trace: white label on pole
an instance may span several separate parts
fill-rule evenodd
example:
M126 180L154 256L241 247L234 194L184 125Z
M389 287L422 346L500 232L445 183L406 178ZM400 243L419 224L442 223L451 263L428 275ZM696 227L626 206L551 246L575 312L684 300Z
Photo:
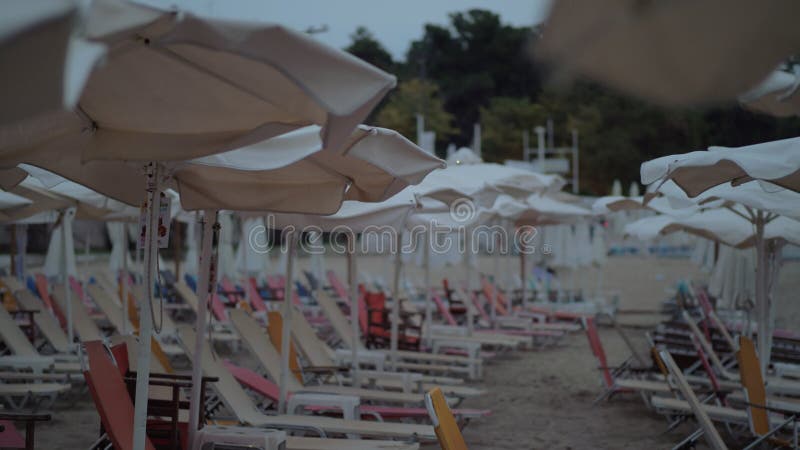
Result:
M158 213L157 242L158 248L167 248L169 241L169 237L171 222L171 198L162 192L160 195L159 209ZM145 248L146 231L148 218L147 215L147 200L145 200L140 208L139 225L138 249L141 250Z

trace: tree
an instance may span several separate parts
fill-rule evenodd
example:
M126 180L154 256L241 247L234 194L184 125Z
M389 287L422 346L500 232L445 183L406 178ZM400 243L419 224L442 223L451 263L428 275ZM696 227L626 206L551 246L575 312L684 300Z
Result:
M383 70L392 73L396 68L396 64L391 55L383 46L380 42L375 39L373 35L366 27L359 26L354 33L350 35L351 44L344 50Z
M546 110L542 105L533 103L529 100L524 98L497 97L490 99L489 106L480 108L480 120L482 127L482 153L485 160L501 162L507 159L521 159L522 153L522 134L524 130L531 130L533 126L544 123L548 116Z
M539 79L527 56L527 51L531 29L515 27L501 23L498 15L487 10L473 9L463 13L450 14L450 27L427 24L422 39L413 42L407 55L406 71L439 84L447 110L455 114L455 120L459 133L455 138L456 143L463 145L470 141L474 123L478 120L481 107L488 106L491 98L498 96L529 98L533 101L540 88Z
M391 96L386 104L379 112L377 116L377 125L393 129L408 137L416 137L416 113L424 114L426 129L435 131L438 137L445 138L451 135L456 131L451 124L454 117L445 110L441 99L438 94L438 86L432 82L416 79L411 80L400 83L397 89Z

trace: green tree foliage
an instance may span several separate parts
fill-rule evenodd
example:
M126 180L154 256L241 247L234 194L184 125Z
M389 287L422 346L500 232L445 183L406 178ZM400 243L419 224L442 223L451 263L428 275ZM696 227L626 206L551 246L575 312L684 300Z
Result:
M366 28L362 26L357 28L355 32L350 35L351 44L344 50L383 70L392 73L397 69L396 64L391 55L383 46L381 43L376 40L371 32Z
M527 129L531 133L531 124L539 124L546 120L548 116L547 110L543 105L532 102L526 98L504 97L495 97L490 100L489 106L480 108L480 121L482 125L482 148L485 158L500 162L506 159L520 159L520 153L523 131Z
M453 116L445 110L442 100L438 93L439 88L435 83L417 79L412 79L401 83L378 114L376 121L379 126L393 129L412 139L416 136L416 114L421 113L425 116L425 129L435 131L438 137L445 138L452 135L457 131L451 125Z
M374 115L380 125L393 128L412 138L416 135L415 115L420 112L426 115L426 128L437 131L437 146L441 152L450 140L459 145L471 145L474 122L481 121L483 131L483 157L488 160L522 159L522 130L545 124L549 117L555 122L555 146L571 145L571 129L578 129L581 149L581 187L586 194L607 194L613 179L619 178L625 187L639 178L639 166L643 161L667 154L692 151L713 145L739 146L800 135L800 118L780 119L748 111L735 103L695 109L665 109L623 95L599 85L581 80L557 90L542 85L544 69L531 58L529 48L541 30L503 24L498 15L488 11L475 9L452 14L447 25L427 24L420 39L411 42L405 61L395 61L367 29L360 28L352 35L353 43L346 50L396 75L400 81L398 88L389 95ZM531 132L531 145L535 147L535 135Z

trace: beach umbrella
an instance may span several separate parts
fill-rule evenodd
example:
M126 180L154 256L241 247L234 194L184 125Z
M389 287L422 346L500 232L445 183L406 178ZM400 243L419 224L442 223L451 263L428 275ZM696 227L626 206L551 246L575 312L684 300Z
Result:
M744 106L749 109L779 117L789 117L798 115L800 111L800 99L795 95L800 82L796 67L791 71L777 70L773 72L761 83L753 89L739 96L739 102Z
M348 139L353 128L362 121L395 83L395 78L344 52L322 45L307 35L274 24L213 19L184 12L161 10L121 0L96 0L82 13L71 34L106 49L101 66L83 58L81 67L91 69L75 108L36 117L22 124L18 123L4 131L6 139L0 153L39 144L56 152L68 147L79 146L85 159L168 160L178 161L243 147L313 123L322 126L322 139L326 147L336 147ZM35 57L39 62L47 52L24 55L26 61Z
M633 0L598 2L590 0L558 0L553 5L536 48L538 57L550 62L567 75L587 76L619 90L667 105L684 105L732 100L759 83L779 64L800 50L800 33L793 24L793 19L800 11L800 5L790 0L781 0L765 3L746 0L703 0L687 2L644 2Z
M770 318L772 314L769 296L769 276L778 269L767 267L775 258L776 247L766 242L767 225L778 219L777 215L798 218L800 214L796 206L800 200L797 151L798 137L732 149L713 147L708 150L667 156L644 163L641 168L642 181L646 183L662 183L666 180L671 180L690 197L695 197L698 202L718 199L743 205L747 208L744 215L756 230L754 237L757 257L756 302L758 321L758 347L764 372L769 363L772 327Z
M714 264L709 281L708 289L710 294L717 298L717 307L742 307L745 302L755 297L755 274L756 270L754 253L750 250L737 249L724 245L719 248L718 261Z
M380 203L368 203L353 201L344 202L337 213L327 216L295 214L271 214L269 220L277 229L290 230L291 235L309 231L317 233L323 232L340 233L347 235L348 276L350 291L351 324L356 343L360 333L358 316L359 306L358 301L356 257L356 236L362 233L362 239L367 239L369 234L382 237L389 232L396 255L400 254L401 235L406 226L406 222L412 211L420 206L420 201L414 187L409 187ZM282 411L286 401L289 372L289 342L291 334L291 285L287 284L287 290L284 297L283 346L281 350L282 359L279 406ZM396 353L397 314L399 302L399 274L396 275L393 293L394 303L392 314L392 351ZM353 344L352 349L353 376L357 383L359 366L358 345ZM289 260L287 264L287 281L291 272L291 249L289 249ZM396 271L401 266L398 262Z
M800 191L800 137L761 143L735 148L711 147L707 150L666 156L643 163L641 167L641 178L643 183L648 184L672 180L692 198L710 188L725 183L741 184L752 179L764 181L795 191ZM765 185L765 190L778 190Z
M0 96L3 100L3 106L0 110L0 127L21 122L55 110L68 109L73 107L91 67L105 53L102 46L90 43L75 34L80 14L78 2L57 0L8 0L3 3L4 20L0 21L0 64L3 68L4 81L0 86Z
M611 192L610 195L613 196L621 196L623 195L621 183L619 179L615 179L612 184Z

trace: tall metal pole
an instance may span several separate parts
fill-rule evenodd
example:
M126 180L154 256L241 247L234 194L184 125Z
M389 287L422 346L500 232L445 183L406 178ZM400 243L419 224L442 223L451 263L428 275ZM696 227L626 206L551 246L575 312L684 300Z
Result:
M64 291L67 314L68 339L71 347L74 343L73 318L71 294L71 288L69 282L69 264L67 238L66 224L69 211L64 209L61 216L61 231L60 229L63 262L62 275L62 280L64 287Z
M127 224L122 224L123 258L122 273L118 274L120 286L121 303L123 307L122 316L123 314L123 321L121 333L123 335L128 335L130 331L129 329L129 318L128 309L129 305L128 284L128 277L129 271L128 266L129 250L128 245Z
M428 345L430 345L433 333L431 328L433 324L432 323L433 307L431 299L431 281L430 258L430 230L427 230L423 242L423 263L425 271L424 278L424 284L425 320L425 326L422 330L426 330L426 338Z
M214 210L206 210L202 216L196 216L202 229L199 260L198 287L197 292L200 298L195 323L195 332L194 353L192 373L192 386L189 421L189 442L193 444L195 434L198 429L202 405L200 404L202 380L202 358L206 335L206 315L210 297L216 288L216 250L219 238L218 211Z
M543 126L538 126L533 129L537 135L537 150L538 155L537 157L539 169L540 171L544 172L544 167L546 155L545 146L545 136L546 130Z
M573 193L577 195L579 192L579 158L578 135L578 131L573 128L572 132L573 156L573 178L572 183Z
M770 361L770 329L769 325L770 309L769 300L767 292L767 273L768 275L766 247L764 238L765 216L763 210L758 210L755 217L757 265L756 272L756 302L758 314L758 334L757 339L762 375L766 376L766 371Z
M397 354L399 338L399 319L400 297L400 278L402 267L401 247L402 243L402 232L398 231L395 238L396 240L395 247L396 251L392 293L393 301L391 315L391 336L390 345L392 368L395 369L398 359Z
M278 410L280 414L286 414L286 404L288 393L288 385L290 361L291 337L291 326L293 287L293 281L294 259L298 237L298 233L291 231L287 237L287 251L286 274L284 290L284 299L282 307L281 352L280 394Z
M355 249L356 245L356 238L355 233L348 233L349 244L347 249L348 265L348 277L350 300L350 315L353 338L353 342L351 347L352 357L352 370L353 386L360 387L359 372L359 360L358 353L360 344L359 309L359 295L357 281L357 270Z
M152 316L151 303L153 294L156 266L158 235L158 218L160 202L160 177L158 163L149 163L146 170L147 190L147 205L146 212L147 222L145 234L144 275L144 289L145 293L140 306L140 342L138 355L136 388L135 395L134 428L133 445L134 450L144 450L146 441L147 406L148 402L151 349L150 342L152 334Z

